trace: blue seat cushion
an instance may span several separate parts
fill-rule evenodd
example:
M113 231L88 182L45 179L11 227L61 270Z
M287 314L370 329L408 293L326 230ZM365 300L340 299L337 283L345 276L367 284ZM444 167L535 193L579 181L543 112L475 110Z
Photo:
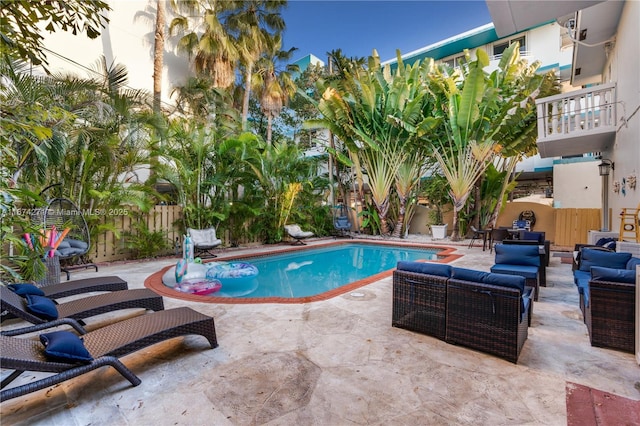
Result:
M44 296L45 295L43 291L35 285L27 283L19 283L15 284L11 284L7 286L10 290L21 296L32 295Z
M604 281L613 282L628 283L635 284L635 278L636 273L635 270L625 269L616 269L595 266L591 268L591 279L595 281Z
M538 266L521 265L513 264L496 264L491 267L491 272L496 273L518 274L526 278L536 278L538 275Z
M626 269L634 270L635 271L637 266L639 266L640 264L640 258L634 257L633 257L627 262Z
M449 264L430 263L424 262L402 261L398 261L396 270L401 270L409 272L420 273L430 275L445 277L450 278L452 273L452 268Z
M505 287L515 288L519 290L522 295L525 289L525 278L522 276L513 275L497 273L491 273L486 275L483 282L487 284Z
M45 347L44 351L45 355L49 360L53 361L69 363L89 363L94 359L85 347L81 338L73 333L68 331L54 331L56 332L45 333L40 335L40 341Z
M581 280L585 279L588 281L591 277L591 273L589 272L577 270L573 272L574 278L574 282L577 286L580 279Z
M579 270L583 271L590 272L592 266L598 266L616 269L625 269L632 256L632 253L620 253L601 250L586 247L581 250L580 266Z
M515 265L536 266L536 267L540 266L540 257L538 245L514 245L496 244L494 247L496 253L495 260L495 264L510 264Z
M40 318L49 321L54 320L58 318L58 313L55 302L47 297L35 295L26 295L27 305L26 307L27 311Z
M486 272L469 269L463 268L453 267L452 270L451 278L466 281L474 282L483 283L485 276L489 274Z
M576 283L578 288L579 294L584 294L585 290L588 292L589 284L589 280L590 282L591 278L590 276L585 278L580 278Z

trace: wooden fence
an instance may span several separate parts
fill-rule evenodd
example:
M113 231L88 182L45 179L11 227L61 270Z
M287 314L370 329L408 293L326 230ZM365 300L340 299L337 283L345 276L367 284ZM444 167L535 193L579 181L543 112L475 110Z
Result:
M126 248L125 239L125 232L134 230L135 220L143 221L150 231L159 231L164 233L167 241L167 249L158 256L175 253L176 242L182 243L182 230L179 222L181 218L182 211L180 206L156 206L149 213L141 215L136 219L126 215L114 216L109 216L110 224L119 231L120 237L116 238L115 233L110 231L102 233L93 244L89 257L93 262L104 262L128 259L133 257L132 251ZM541 226L536 228L545 228L549 237L555 246L572 248L576 243L588 243L588 230L601 229L601 209L553 209L544 205L543 208L537 207L536 215L540 218ZM528 203L514 206L511 210L505 209L498 221L498 225L509 224L520 210L535 207ZM223 242L223 246L229 246L230 242L229 232L222 232L218 236ZM256 243L243 239L238 244ZM545 209L549 209L550 213L545 213Z
M591 230L597 230L601 228L601 209L586 209L568 208L566 209L556 209L555 220L555 239L554 244L557 246L573 248L575 244L581 244L588 243L588 232Z

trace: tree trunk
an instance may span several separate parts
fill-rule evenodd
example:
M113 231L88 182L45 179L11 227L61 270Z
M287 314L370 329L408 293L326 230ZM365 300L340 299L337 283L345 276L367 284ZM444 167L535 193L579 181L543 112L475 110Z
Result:
M267 115L267 138L266 136L267 141L266 141L268 145L271 145L272 141L272 117L269 113L269 115Z
M245 131L247 130L247 122L248 118L249 102L251 90L252 70L254 64L247 64L246 68L245 77L245 85L243 98L242 115L242 130Z
M157 11L156 16L154 53L153 74L153 109L155 113L159 113L161 109L161 94L162 84L163 62L163 57L165 33L165 7L164 0L156 0Z
M405 210L406 202L406 198L402 197L401 197L399 201L400 203L398 219L396 225L392 234L392 237L399 238L401 237L401 231L403 227L406 209Z

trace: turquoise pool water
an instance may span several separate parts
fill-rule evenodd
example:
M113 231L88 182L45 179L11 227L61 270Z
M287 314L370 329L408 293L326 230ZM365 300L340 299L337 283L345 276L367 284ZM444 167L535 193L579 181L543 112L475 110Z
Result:
M234 260L254 264L260 272L257 277L234 280L223 280L221 290L212 295L220 297L247 298L277 297L292 298L314 296L366 278L375 274L395 268L399 260L434 260L442 249L436 248L421 249L356 243L309 249L283 254Z

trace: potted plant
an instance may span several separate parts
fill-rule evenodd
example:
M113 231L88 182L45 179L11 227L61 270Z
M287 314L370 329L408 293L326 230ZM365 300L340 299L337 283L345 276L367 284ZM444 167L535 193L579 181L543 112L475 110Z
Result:
M448 190L449 186L445 178L440 175L433 175L426 180L426 184L422 194L428 198L430 207L429 218L432 235L433 239L444 239L447 235L448 224L444 223L443 215L445 206L449 205L450 201L450 196Z

